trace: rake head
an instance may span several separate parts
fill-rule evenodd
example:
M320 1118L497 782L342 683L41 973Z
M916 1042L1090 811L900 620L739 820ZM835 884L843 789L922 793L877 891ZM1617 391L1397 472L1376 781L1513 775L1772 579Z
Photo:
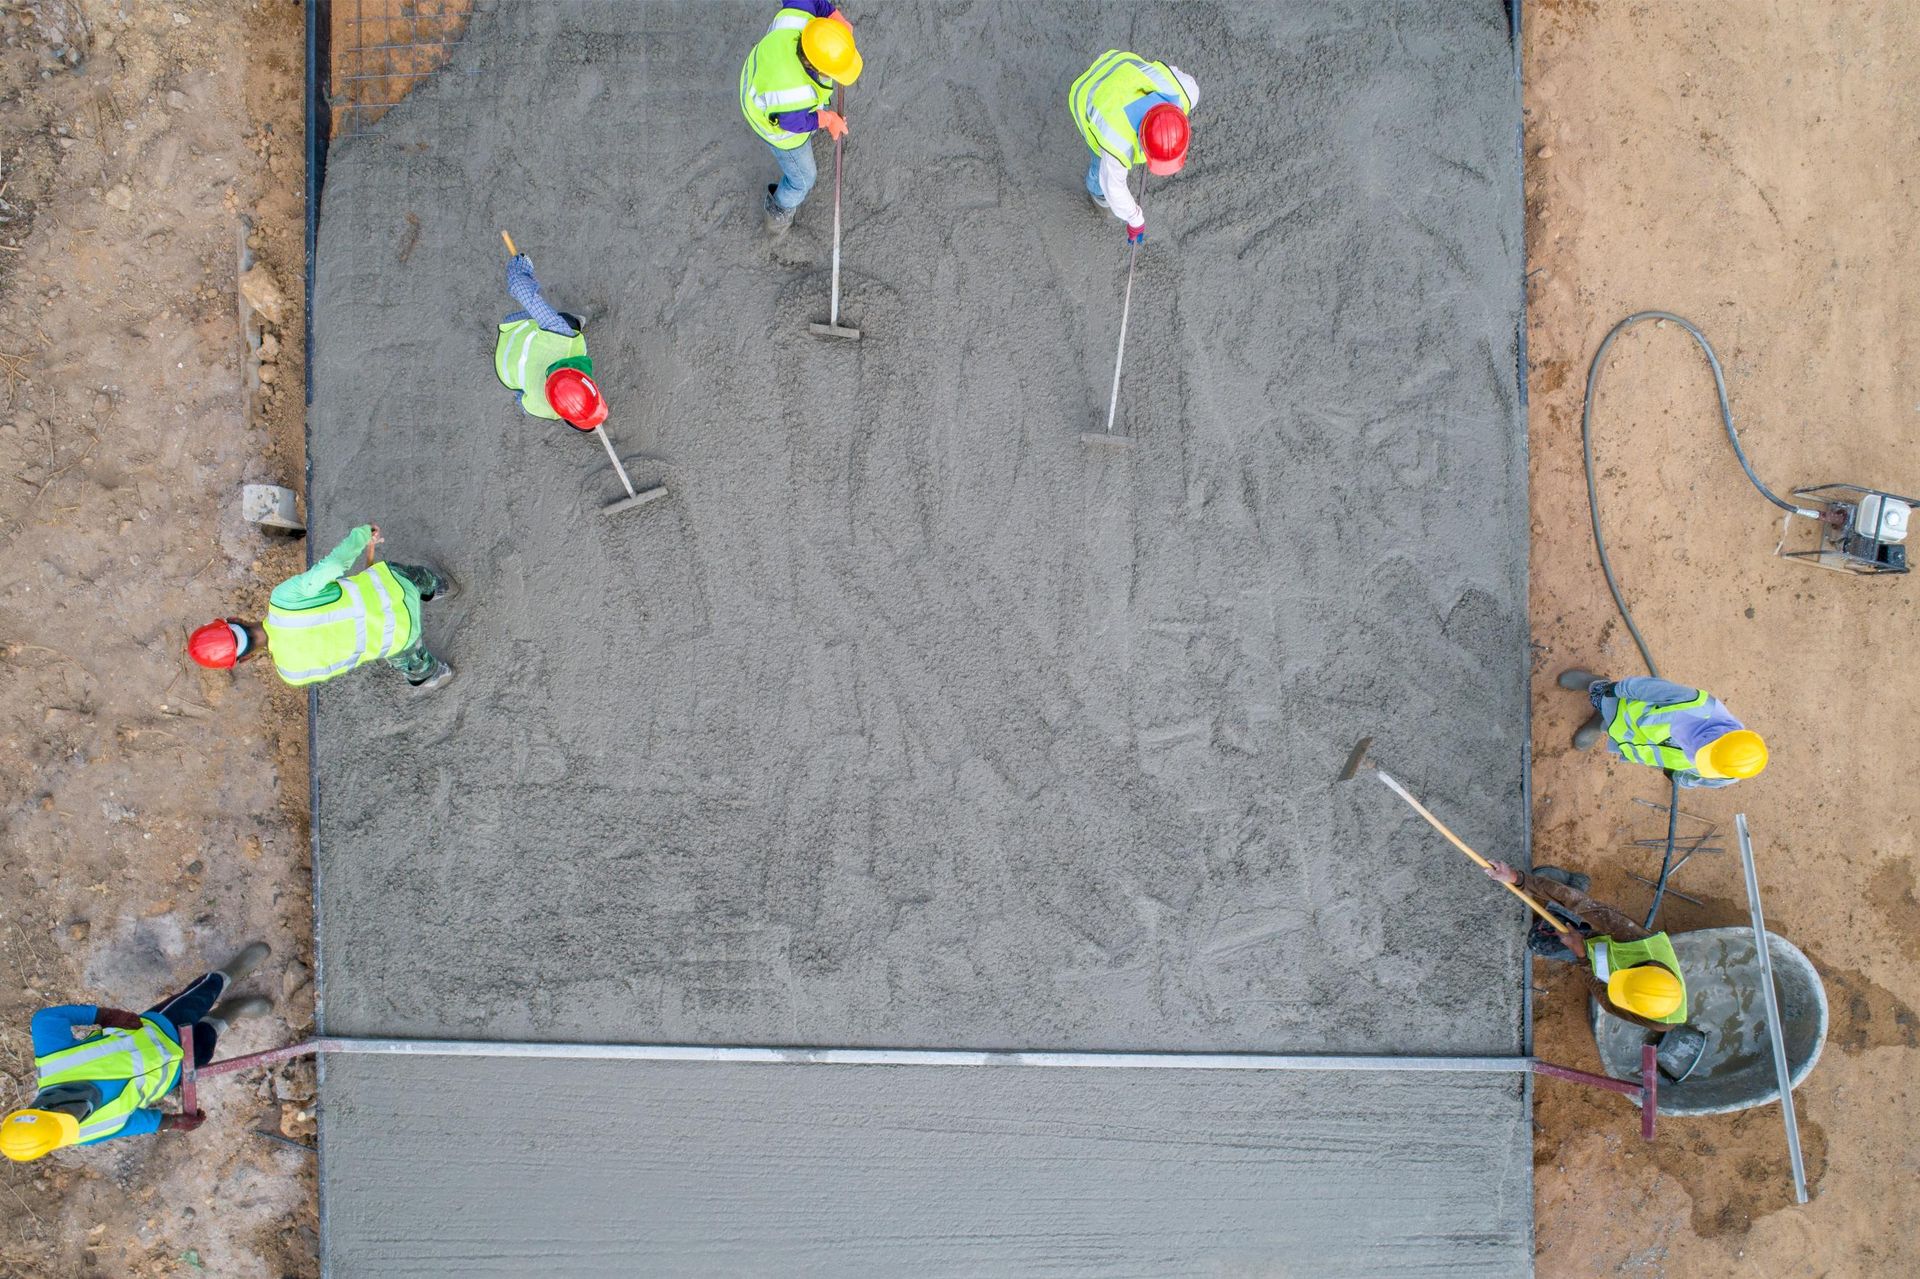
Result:
M1367 736L1361 739L1353 748L1336 780L1336 785L1353 779L1364 765L1369 763L1369 754L1373 739Z

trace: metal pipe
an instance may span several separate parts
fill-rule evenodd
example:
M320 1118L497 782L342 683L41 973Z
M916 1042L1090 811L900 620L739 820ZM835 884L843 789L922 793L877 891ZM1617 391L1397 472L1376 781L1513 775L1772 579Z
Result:
M1766 1008L1767 1023L1789 1151L1796 1203L1805 1204L1809 1199L1787 1057L1764 920L1747 820L1744 813L1736 813L1735 822Z
M398 1039L327 1037L209 1064L198 1072L203 1078L310 1054L329 1054L714 1063L966 1067L1010 1066L1031 1068L1506 1073L1524 1073L1535 1068L1532 1058L1512 1056L1402 1056L1171 1052L998 1051L927 1049L725 1046Z

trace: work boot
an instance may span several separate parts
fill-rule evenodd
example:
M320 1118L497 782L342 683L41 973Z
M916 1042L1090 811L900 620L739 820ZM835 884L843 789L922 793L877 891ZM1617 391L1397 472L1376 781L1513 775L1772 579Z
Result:
M1588 671L1578 668L1572 668L1561 673L1557 679L1558 687L1572 691L1587 692L1591 685L1602 678Z
M1111 208L1109 202L1101 196L1089 192L1088 194L1091 201L1098 209L1110 212Z
M459 581L437 565L429 563L416 565L432 575L435 585L433 591L422 594L422 602L439 602L453 600L460 592Z
M244 980L271 952L270 946L263 941L255 941L246 946L219 970L225 977L229 986Z
M1567 871L1562 868L1551 866L1535 866L1530 873L1539 878L1562 884L1583 893L1590 889L1591 879L1587 874Z
M780 208L774 201L774 194L778 184L769 184L764 205L765 213L765 229L770 235L779 236L785 234L792 224L795 210Z
M455 671L445 660L436 658L434 667L424 679L411 682L413 689L419 692L428 692L439 688L447 683L454 677Z
M216 1033L223 1034L232 1022L245 1018L266 1016L272 1012L272 1002L265 997L256 995L225 999L212 1009L205 1020L214 1026Z
M1605 735L1605 724L1599 713L1595 713L1573 733L1572 744L1576 750L1588 750L1598 743Z

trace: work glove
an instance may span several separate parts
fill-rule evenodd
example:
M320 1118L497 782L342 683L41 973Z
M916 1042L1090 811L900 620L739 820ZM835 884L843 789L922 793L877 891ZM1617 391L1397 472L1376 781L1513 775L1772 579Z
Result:
M140 1029L143 1021L138 1015L125 1010L103 1007L96 1009L96 1024L101 1027L132 1031Z
M819 127L826 129L832 138L837 141L843 138L847 132L848 128L845 118L838 113L830 110L821 110L816 113Z
M163 1116L160 1127L162 1131L192 1132L202 1125L206 1118L204 1111L194 1111Z
M1146 238L1146 230L1144 221L1138 224L1127 226L1127 243L1135 245L1143 243Z

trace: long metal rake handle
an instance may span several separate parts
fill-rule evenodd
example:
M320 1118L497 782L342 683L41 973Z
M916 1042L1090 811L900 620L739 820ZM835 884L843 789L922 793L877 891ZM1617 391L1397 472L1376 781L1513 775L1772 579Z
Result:
M838 328L838 309L840 297L842 155L844 136L834 138L834 187L829 324ZM844 98L845 92L844 86L835 86L835 111L844 118L845 112Z
M1139 241L1130 244L1126 285L1124 290L1123 311L1110 394L1109 408L1105 428L1107 434L1113 433L1130 313L1130 305ZM1142 186L1139 202L1143 223L1145 212L1147 177L1143 174Z
M1768 1030L1789 1151L1796 1203L1808 1203L1806 1175L1791 1084L1791 1076L1785 1046L1767 936L1757 881L1757 875L1746 815L1737 812L1735 821L1765 1002Z
M610 441L600 426L595 426L592 431L601 441L630 499L636 495L636 491L626 471Z

